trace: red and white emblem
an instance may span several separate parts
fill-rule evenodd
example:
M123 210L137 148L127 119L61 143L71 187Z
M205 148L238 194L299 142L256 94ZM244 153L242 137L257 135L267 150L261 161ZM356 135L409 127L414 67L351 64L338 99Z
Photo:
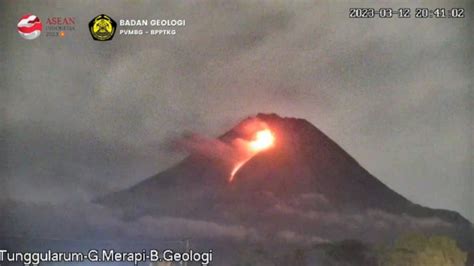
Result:
M32 40L40 36L42 29L42 24L39 18L36 16L32 14L27 14L22 17L19 21L17 27L19 34L24 38L28 40Z

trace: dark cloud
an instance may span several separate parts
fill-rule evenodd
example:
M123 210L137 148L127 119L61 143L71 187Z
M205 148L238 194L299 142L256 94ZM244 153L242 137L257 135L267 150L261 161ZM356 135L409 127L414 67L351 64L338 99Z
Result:
M378 210L369 210L358 213L347 211L341 211L305 210L288 206L275 206L268 217L271 221L281 214L288 221L293 221L277 227L269 226L268 220L263 225L256 222L251 226L235 223L224 223L208 219L199 219L168 216L144 216L134 220L122 220L119 213L108 208L83 201L68 201L60 204L1 201L0 210L5 217L0 224L0 234L6 238L25 237L32 239L75 239L79 241L94 240L98 241L111 240L123 241L129 239L135 239L140 241L193 239L193 241L222 241L253 242L266 241L270 243L276 243L306 245L313 245L342 239L355 238L365 241L389 241L402 234L411 232L442 233L450 234L456 230L451 224L436 218L420 218L404 215L397 215Z
M375 209L370 209L366 211L359 212L349 211L335 211L335 208L329 208L325 210L326 206L315 200L311 205L298 207L293 203L287 204L280 202L276 204L273 209L274 212L301 218L311 221L312 225L317 225L322 227L333 226L337 226L340 228L351 228L356 231L366 228L372 228L374 232L381 232L389 230L400 232L409 231L418 231L440 229L449 229L454 225L437 217L416 217L404 214L398 215ZM323 200L323 203L328 201Z
M228 239L241 241L246 240L257 240L261 237L256 229L238 225L221 224L213 221L199 220L165 216L161 217L146 216L134 221L124 221L114 212L107 208L82 201L69 201L62 204L48 204L26 203L4 201L0 206L0 210L5 214L6 219L0 229L2 236L9 237L26 236L33 239L37 237L47 239L95 239L99 240L114 239L162 239L176 240L189 238L203 240L213 240ZM19 222L12 223L13 219Z
M348 8L359 4L263 2L239 1L230 3L217 1L189 2L162 1L137 5L126 2L70 3L60 8L57 1L43 1L41 5L27 1L1 2L3 17L0 55L1 63L2 142L2 174L8 190L2 197L60 202L68 198L88 198L133 184L179 161L185 155L172 153L162 147L168 140L186 130L213 137L221 134L242 118L258 112L275 112L282 115L306 118L338 142L366 168L385 183L413 201L433 207L454 209L474 220L472 190L472 109L470 93L472 79L469 64L472 60L472 41L468 19L435 20L431 19L352 20L347 17ZM180 17L187 19L187 26L170 38L133 38L118 36L106 44L92 41L85 25L100 9L116 18ZM43 38L32 42L21 40L15 30L18 17L31 10L42 18L55 15L76 16L79 24L71 37L61 40ZM445 7L469 6L460 1ZM412 8L431 4L413 3Z
M285 242L289 243L293 243L302 244L300 243L309 244L318 244L328 242L328 240L320 238L321 237L315 236L311 236L299 234L292 231L283 230L285 231L281 231L276 234L278 238L279 238Z

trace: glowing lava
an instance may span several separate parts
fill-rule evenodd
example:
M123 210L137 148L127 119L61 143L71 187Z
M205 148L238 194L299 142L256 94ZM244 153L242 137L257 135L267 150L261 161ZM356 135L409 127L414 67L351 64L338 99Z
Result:
M264 129L257 132L254 138L246 143L248 153L248 157L236 163L231 173L230 180L228 181L232 181L235 175L242 166L254 156L259 152L271 148L274 144L275 138L272 132L268 129Z
M231 173L231 175L229 181L232 181L235 175L238 171L248 160L247 158L247 160L239 162L235 165Z
M255 139L249 142L249 147L256 153L269 148L273 146L275 138L274 137L271 131L267 129L256 132L256 136Z

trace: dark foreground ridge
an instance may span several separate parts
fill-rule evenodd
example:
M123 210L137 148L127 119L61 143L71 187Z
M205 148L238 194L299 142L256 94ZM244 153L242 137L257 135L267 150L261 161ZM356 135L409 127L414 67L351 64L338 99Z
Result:
M351 237L368 241L375 241L391 238L406 231L434 232L448 235L456 239L463 248L470 249L474 248L472 224L458 213L452 211L427 208L411 202L385 185L363 168L358 162L327 136L305 119L283 118L275 114L257 114L257 118L266 123L276 136L276 143L272 149L259 153L240 169L233 182L228 182L229 165L216 158L210 158L200 154L192 154L175 166L149 178L132 187L98 199L99 203L121 211L126 219L136 219L143 216L166 216L187 218L210 221L227 224L235 224L253 228L262 235L277 235L282 232L292 232L294 236L317 236L317 239L336 240ZM239 137L239 129L255 118L247 118L219 138L228 144L234 138Z

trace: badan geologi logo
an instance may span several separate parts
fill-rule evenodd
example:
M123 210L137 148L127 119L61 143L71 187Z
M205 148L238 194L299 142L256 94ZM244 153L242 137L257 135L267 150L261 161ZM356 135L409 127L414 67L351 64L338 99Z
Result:
M112 39L115 33L117 24L116 23L112 18L104 14L102 14L97 16L89 22L89 29L93 39L97 41L107 41Z
M40 36L43 27L41 22L39 18L36 16L32 14L27 14L23 16L22 16L17 25L17 28L19 33L24 39L31 40L35 39Z

